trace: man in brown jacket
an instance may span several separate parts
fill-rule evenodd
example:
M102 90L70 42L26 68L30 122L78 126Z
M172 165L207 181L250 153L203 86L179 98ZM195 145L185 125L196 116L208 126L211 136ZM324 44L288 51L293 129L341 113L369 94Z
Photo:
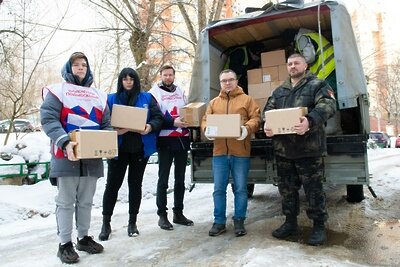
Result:
M238 139L232 138L223 138L209 139L214 140L213 157L213 167L214 189L213 197L214 201L214 223L209 232L209 236L218 236L226 231L226 196L230 173L233 179L234 189L234 205L235 209L233 219L236 236L242 236L247 233L244 227L244 221L246 217L248 195L247 194L247 179L250 163L250 135L259 129L260 121L260 110L253 98L245 94L242 89L238 84L236 73L230 69L226 69L221 72L219 76L221 87L220 94L215 98L210 101L205 115L202 122L202 129L205 129L205 134L207 138L206 120L208 114L240 114L243 125L241 128L241 135Z

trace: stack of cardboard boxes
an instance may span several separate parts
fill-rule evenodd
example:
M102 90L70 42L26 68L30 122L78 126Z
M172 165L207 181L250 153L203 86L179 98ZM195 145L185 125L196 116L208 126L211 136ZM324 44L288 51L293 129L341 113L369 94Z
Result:
M265 52L261 54L261 68L256 69L248 70L247 74L248 76L248 94L254 98L259 105L261 110L263 110L268 98L272 93L273 90L283 83L287 76L286 61L285 54L285 50L275 50L277 51Z

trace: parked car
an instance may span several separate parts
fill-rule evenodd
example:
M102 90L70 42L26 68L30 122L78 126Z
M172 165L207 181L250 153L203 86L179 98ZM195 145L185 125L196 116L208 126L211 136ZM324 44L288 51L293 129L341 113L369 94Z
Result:
M28 120L26 119L15 119L13 125L12 133L13 132L33 132L35 129L34 125ZM8 130L10 125L10 121L11 120L8 119L0 121L0 133L6 133Z
M399 134L395 141L395 148L400 148L400 136Z
M386 148L390 147L390 138L386 133L382 132L370 132L369 137L369 138L373 140L377 145L378 146L382 148Z

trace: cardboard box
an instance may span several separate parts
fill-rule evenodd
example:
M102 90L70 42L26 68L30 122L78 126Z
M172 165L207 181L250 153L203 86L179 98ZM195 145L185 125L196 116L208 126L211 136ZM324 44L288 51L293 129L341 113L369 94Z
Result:
M180 108L179 113L182 121L183 121L189 124L189 127L197 127L201 126L201 122L206 110L206 104L202 102L193 102L195 103L190 103L186 105L182 108Z
M71 141L79 143L74 147L74 152L75 156L79 159L106 158L112 158L118 155L117 131L97 130L80 130L75 130L69 133Z
M279 79L278 76L279 78L278 70L278 66L274 66L270 67L266 67L262 68L263 78L263 82L268 82L275 81Z
M270 96L275 88L274 89L271 85L273 84L270 82L264 82L266 83L254 84L249 84L248 87L248 95L254 98L254 99L267 98Z
M272 91L276 89L276 88L280 86L285 82L283 81L277 80L279 81L275 81L271 82L271 85Z
M286 80L287 76L288 78L288 73L286 64L283 64L278 66L278 79L276 80L282 81Z
M277 50L275 51L265 52L261 54L261 61L262 67L268 67L275 66L279 65L286 64L285 51L286 50Z
M129 106L121 105L114 104L112 108L111 119L111 125L116 128L123 128L128 129L134 131L142 131L145 129L147 117L148 109Z
M268 96L267 98L263 98L255 99L255 101L259 107L261 112L263 112L263 111L268 99Z
M300 117L301 117L307 114L307 108L303 107L297 107L295 108L279 109L267 111L265 113L265 122L267 123L268 127L272 129L275 135L284 134L291 134L295 133L294 130L294 125L300 122Z
M218 138L237 138L241 136L241 119L240 114L208 114L206 118L206 133L209 137Z
M247 74L248 84L258 84L263 82L263 78L262 69L260 68L256 69L253 69L247 70Z

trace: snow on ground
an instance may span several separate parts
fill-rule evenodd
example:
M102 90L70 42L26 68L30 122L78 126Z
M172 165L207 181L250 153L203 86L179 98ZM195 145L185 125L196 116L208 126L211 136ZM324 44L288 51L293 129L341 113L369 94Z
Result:
M370 184L379 197L375 199L365 189L366 200L357 204L348 204L344 199L345 191L342 186L328 186L328 209L330 216L328 223L328 244L320 247L311 247L304 244L303 236L294 241L276 240L271 235L271 231L280 225L283 220L280 210L280 198L276 187L272 185L256 185L253 199L249 200L248 217L246 224L248 235L236 239L233 233L233 225L229 219L227 223L227 233L218 237L209 237L208 233L213 221L212 184L197 184L192 192L186 192L184 214L196 223L192 228L174 224L174 231L163 231L157 225L155 197L158 166L152 163L147 166L143 184L143 198L138 220L139 236L134 238L127 236L126 230L128 217L127 188L126 180L120 190L117 204L112 219L112 235L110 240L102 243L105 248L104 254L90 255L80 251L80 261L76 266L281 266L393 266L400 265L394 249L400 245L399 215L400 166L398 162L400 150L394 149L369 150L370 171L374 176ZM56 255L58 246L56 230L54 197L58 191L47 180L34 185L14 186L0 185L0 251L2 266L62 266ZM106 178L100 178L95 196L90 234L97 239L101 226L102 197ZM302 231L309 234L312 224L306 217L302 202L302 212L298 219ZM228 218L232 216L232 193L228 187ZM186 187L190 188L190 165L187 170ZM43 151L43 145L30 152L33 159L36 151ZM172 209L173 193L168 195L169 208ZM42 142L33 138L30 142L37 144ZM170 188L173 188L173 179L170 178ZM367 236L372 231L372 237Z

